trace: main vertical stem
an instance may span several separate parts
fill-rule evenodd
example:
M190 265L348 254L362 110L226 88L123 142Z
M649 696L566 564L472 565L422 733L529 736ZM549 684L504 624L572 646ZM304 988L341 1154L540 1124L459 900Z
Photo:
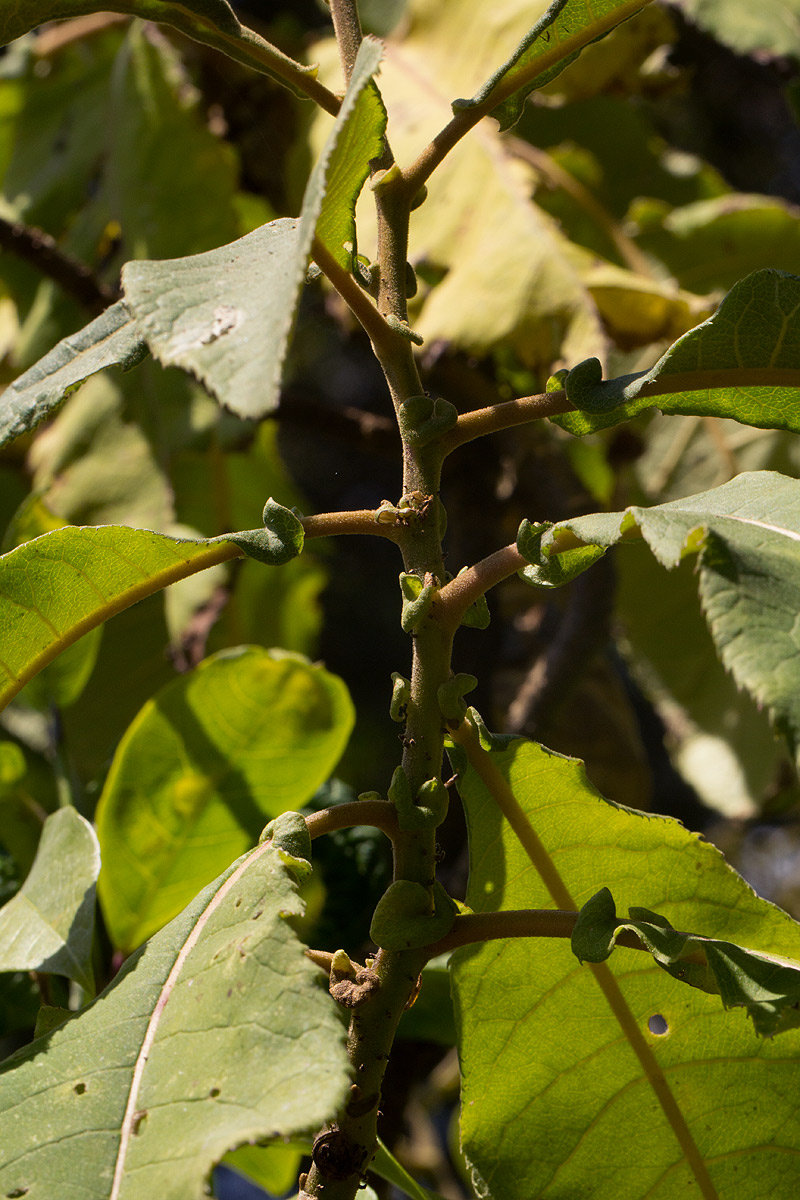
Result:
M398 951L379 950L373 966L381 986L351 1016L348 1045L353 1074L351 1095L335 1125L316 1140L311 1169L302 1184L302 1195L327 1200L353 1200L375 1149L381 1086L398 1022L413 993L426 958L424 947ZM427 780L440 778L445 727L438 703L438 690L451 674L452 629L436 618L435 607L412 633L412 667L401 764L413 797ZM438 587L445 582L439 490L442 455L435 444L420 448L406 437L403 448L403 495L409 500L408 519L397 533L406 572ZM390 185L375 191L378 214L380 287L377 306L384 316L407 322L406 284L407 244L410 206L406 189ZM395 880L410 880L429 889L432 913L436 863L436 831L433 827L401 829L394 841ZM410 343L399 334L373 338L373 347L384 372L397 414L406 400L423 392ZM347 63L354 29L352 0L331 0L343 63ZM392 167L388 150L385 167Z

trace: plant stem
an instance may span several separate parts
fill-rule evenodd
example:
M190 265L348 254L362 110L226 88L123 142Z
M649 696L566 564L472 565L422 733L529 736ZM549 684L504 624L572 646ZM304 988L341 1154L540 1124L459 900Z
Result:
M306 816L306 825L312 840L320 836L340 829L361 826L371 826L379 829L393 840L399 835L399 828L395 809L392 804L386 801L361 800L334 806Z
M519 425L573 411L575 407L567 398L563 389L534 395L500 403L484 408L461 414L454 428L442 436L439 442L442 453L446 456L458 447L483 436Z
M330 0L330 9L342 67L346 82L349 84L356 58L363 37L357 5L353 0Z
M453 927L446 936L425 948L429 959L468 945L512 938L570 938L579 915L576 911L536 909L464 914L457 916ZM615 941L617 946L649 952L635 932L622 929L617 933ZM685 956L685 960L705 966L707 961L703 952L698 949Z
M0 247L28 263L55 282L64 291L90 312L97 315L119 298L119 291L103 283L86 264L65 253L48 233L38 228L0 218Z
M396 542L399 540L400 535L395 524L376 521L376 510L354 510L356 511L319 514L301 518L306 538L316 538L330 536L358 534L384 537Z
M461 573L442 588L436 599L436 613L441 622L455 631L469 607L492 587L522 569L528 562L518 551L516 545L512 543L502 548Z

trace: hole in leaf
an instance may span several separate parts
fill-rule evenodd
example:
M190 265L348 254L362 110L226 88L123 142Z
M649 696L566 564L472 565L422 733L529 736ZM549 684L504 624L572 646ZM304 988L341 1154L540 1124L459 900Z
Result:
M80 1095L84 1094L87 1089L85 1083L81 1082L74 1085L73 1090L75 1094Z
M655 1014L648 1019L648 1027L651 1033L657 1036L663 1036L669 1032L669 1027L667 1022L663 1015L659 1014Z
M209 1097L214 1098L218 1097L220 1093L220 1089L217 1087L212 1087L209 1093Z

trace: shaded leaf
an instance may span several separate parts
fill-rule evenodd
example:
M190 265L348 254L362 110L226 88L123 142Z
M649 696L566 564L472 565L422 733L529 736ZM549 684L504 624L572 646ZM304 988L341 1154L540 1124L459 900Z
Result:
M305 74L314 77L316 68L303 66L287 57L253 31L240 24L227 0L181 0L180 4L166 0L111 0L111 11L129 14L144 19L171 25L192 39L211 46L257 70L266 71L285 86ZM22 7L5 3L0 14L0 43L5 44L45 22L79 16L97 11L93 0L34 0Z
M110 935L117 946L129 951L168 921L225 864L255 840L270 818L302 806L333 770L347 742L353 723L352 705L345 684L337 677L295 655L253 647L216 654L162 689L142 709L125 734L116 753L97 809L97 824L104 864L99 893Z
M343 1029L335 1004L318 985L318 971L308 962L288 920L302 912L293 878L267 842L231 866L164 930L128 960L99 999L45 1039L38 1040L6 1062L0 1081L0 1136L4 1149L0 1189L38 1200L134 1199L149 1194L172 1200L200 1195L211 1168L229 1148L246 1141L299 1135L315 1129L335 1115L350 1084Z
M289 1192L296 1185L303 1155L310 1153L310 1146L299 1146L277 1142L269 1145L245 1145L227 1154L223 1160L223 1165L232 1169L256 1183L271 1195L281 1196Z
M703 200L672 210L660 200L641 200L634 203L629 213L638 245L662 262L683 287L697 293L730 288L750 272L770 267L798 275L800 271L800 210L777 198L755 195L732 194Z
M753 4L748 0L676 0L677 5L684 11L691 21L739 54L800 57L800 3L796 0L763 0L758 4Z
M134 366L147 354L147 347L128 308L120 300L83 329L60 342L43 358L6 388L0 401L0 446L33 429L55 411L67 395L88 377L109 366L121 365L124 370Z
M337 213L343 192L351 188L352 155L364 147L362 122L381 121L381 111L368 85L381 60L382 46L371 38L363 41L348 90L322 153L307 183L300 217L279 219L220 249L178 260L129 262L122 271L125 299L152 353L164 365L177 365L193 374L226 406L242 417L261 417L276 407L282 369L306 272L312 240L328 188L337 199L330 212ZM357 121L354 142L336 156L334 151L353 119Z
M370 1164L370 1170L383 1179L389 1182L400 1192L413 1200L444 1200L440 1195L420 1185L409 1173L388 1149L379 1138L375 1156Z
M769 1036L800 1025L800 964L758 953L726 941L676 931L666 918L641 907L629 907L629 919L618 918L613 897L608 888L603 888L582 907L571 938L572 951L581 962L602 962L608 959L615 947L617 935L622 930L634 931L658 964L674 978L708 993L721 996L725 1008L745 1007L758 1034Z
M680 338L650 370L603 382L599 360L587 360L570 371L565 384L569 400L581 411L556 418L557 422L576 435L613 425L655 405L665 413L689 413L732 418L757 427L800 431L800 354L800 278L767 268L749 275L730 291L712 317Z
M66 807L50 815L44 824L38 850L30 873L17 894L0 909L0 971L37 971L62 975L77 982L90 993L94 991L91 955L94 926L95 886L100 868L100 853L97 838L90 824L72 808Z
M726 1012L718 997L685 987L638 950L618 948L607 966L621 993L628 1037L604 1000L591 969L578 967L566 941L499 941L457 951L451 960L463 1079L462 1137L481 1195L502 1200L575 1200L639 1200L647 1194L668 1200L699 1191L686 1149L706 1166L718 1196L770 1196L793 1200L800 1138L791 1085L800 1055L800 1033L791 1030L775 1043L761 1039L741 1012ZM522 739L493 739L486 755L537 832L542 851L578 909L604 884L623 902L661 912L678 928L701 928L708 936L753 946L769 954L798 957L800 929L785 913L760 899L727 865L719 851L672 820L633 812L604 801L586 781L582 765ZM457 748L454 752L468 821L471 869L467 903L479 913L526 907L559 908L478 774ZM672 1097L689 1133L679 1144L674 1114L668 1118L648 1083L644 1063ZM637 1153L633 1159L621 1129L636 1129ZM635 1028L641 1057L629 1040Z
M496 94L499 102L489 111L499 121L501 130L509 128L519 117L525 100L531 91L548 83L575 58L583 47L595 40L644 7L645 0L554 0L537 22L529 29L512 55L486 82L469 101L457 100L452 107L457 110L483 105ZM506 9L520 9L513 1Z

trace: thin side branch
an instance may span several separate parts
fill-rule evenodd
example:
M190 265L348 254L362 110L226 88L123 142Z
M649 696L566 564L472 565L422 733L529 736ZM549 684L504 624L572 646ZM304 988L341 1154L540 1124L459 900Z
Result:
M456 629L468 608L491 588L523 568L528 562L519 552L515 544L509 544L469 568L444 586L436 596L435 613L441 624Z
M565 910L511 910L496 912L458 915L450 932L427 948L430 959L463 946L493 940L516 938L570 938L578 918L578 912ZM620 930L616 938L616 945L650 953L633 930ZM707 964L704 953L699 949L686 956L686 960L703 965Z
M368 295L359 285L350 273L340 265L320 240L315 237L312 250L313 259L345 302L365 330L377 351L377 346L385 346L388 340L395 340L395 335Z
M370 826L380 830L393 840L400 834L395 807L387 801L364 800L340 804L305 817L306 823L311 839L342 829L360 826Z
M351 511L318 514L302 518L302 522L306 538L312 538L353 534L360 534L384 537L395 542L399 540L400 534L399 527L393 523L384 523L376 521L376 510L355 510Z
M458 447L483 436L509 428L573 411L575 407L567 398L564 390L560 389L500 403L484 408L461 414L454 428L440 438L439 444L445 456Z
M119 298L119 291L101 282L87 265L63 251L52 236L39 228L0 218L0 248L12 253L55 282L61 289L94 315L98 315Z

